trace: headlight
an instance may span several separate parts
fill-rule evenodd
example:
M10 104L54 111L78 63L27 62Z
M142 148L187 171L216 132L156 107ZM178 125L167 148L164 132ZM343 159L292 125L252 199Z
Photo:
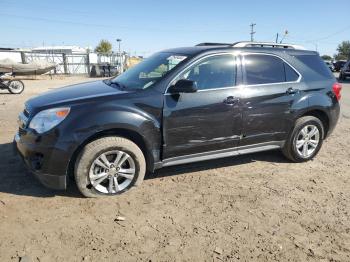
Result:
M35 115L33 119L30 121L29 128L36 130L40 134L45 132L51 129L56 126L64 120L68 115L70 111L70 108L66 107L62 108L55 108L41 111Z

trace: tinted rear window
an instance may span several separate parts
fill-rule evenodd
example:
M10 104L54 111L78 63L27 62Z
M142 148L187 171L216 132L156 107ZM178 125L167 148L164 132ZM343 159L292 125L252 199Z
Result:
M244 56L244 80L245 84L249 85L266 84L280 83L287 82L293 82L298 80L299 76L297 72L290 66L281 59L275 56L270 55L250 54Z
M332 77L332 74L329 68L330 67L327 67L323 60L317 55L299 55L295 57L297 58L297 59L309 68L318 74L326 78Z
M289 64L284 63L285 68L286 82L293 82L298 80L299 76L295 70L288 65Z
M285 73L284 64L282 60L274 56L264 55L246 55L244 65L245 63L245 83L250 85L285 82Z

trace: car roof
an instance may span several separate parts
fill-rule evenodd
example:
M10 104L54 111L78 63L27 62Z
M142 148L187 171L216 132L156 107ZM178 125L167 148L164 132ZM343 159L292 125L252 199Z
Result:
M183 47L167 49L161 52L166 52L185 55L192 56L207 52L213 53L218 52L222 52L241 51L259 53L270 53L274 54L285 53L292 55L314 55L319 54L315 51L300 49L285 48L267 47L236 47L229 44L220 44L214 45L204 45L188 47Z

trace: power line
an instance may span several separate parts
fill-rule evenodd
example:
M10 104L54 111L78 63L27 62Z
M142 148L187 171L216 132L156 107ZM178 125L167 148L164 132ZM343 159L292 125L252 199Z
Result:
M316 42L322 42L326 44L337 44L333 42L324 42L324 40L326 40L332 37L342 33L348 30L350 30L350 26L346 26L340 30L334 32L323 37L312 39L308 39L297 37L291 37L296 41L306 43L310 43L312 44Z
M27 10L29 9L34 10L36 10L37 12L38 8L40 8L53 11L57 11L59 9L60 11L69 12L77 14L81 14L89 16L93 15L97 15L96 14L92 12L88 12L80 9L79 10L75 9L69 9L58 4L56 5L48 5L38 4L36 1L35 3L31 2L24 2L26 3L21 3L21 7ZM18 3L16 1L2 0L1 1L3 6L5 4L11 7L11 6L17 8Z
M252 23L251 25L250 23L251 31L250 33L251 37L251 42L255 41L254 40L254 35L256 32L254 30L255 25L256 27L256 23Z
M328 39L336 35L344 32L350 29L350 26L347 26L340 30L328 35L324 37L319 38L314 40L310 40L310 42L314 42L321 41Z
M6 16L12 18L18 18L27 20L40 21L51 23L66 24L81 26L95 27L102 28L121 29L137 31L150 31L155 32L153 31L164 32L183 32L194 33L198 32L199 33L206 32L221 33L219 32L225 33L229 33L238 32L231 29L214 30L208 29L199 29L177 28L167 28L139 27L140 26L134 27L119 25L117 26L113 25L103 24L89 23L73 21L48 18L40 17L25 16L13 14L4 13L0 13L0 16Z

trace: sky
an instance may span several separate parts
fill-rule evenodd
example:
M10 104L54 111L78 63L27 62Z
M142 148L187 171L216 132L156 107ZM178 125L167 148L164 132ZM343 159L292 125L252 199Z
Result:
M113 50L117 50L116 38L122 39L121 49L134 55L149 55L154 52L172 47L191 46L201 42L232 42L250 40L250 23L256 23L254 37L256 41L275 41L277 32L281 35L288 29L288 34L283 42L300 44L311 50L317 50L322 54L332 55L336 53L337 45L344 40L350 40L349 0L330 1L326 0L296 0L292 1L258 0L241 1L215 0L183 0L141 1L129 0L125 1L111 0L92 1L70 0L51 1L39 0L0 0L0 20L1 28L0 47L32 47L58 45L77 45L83 47L95 47L101 39L109 40L113 45Z

